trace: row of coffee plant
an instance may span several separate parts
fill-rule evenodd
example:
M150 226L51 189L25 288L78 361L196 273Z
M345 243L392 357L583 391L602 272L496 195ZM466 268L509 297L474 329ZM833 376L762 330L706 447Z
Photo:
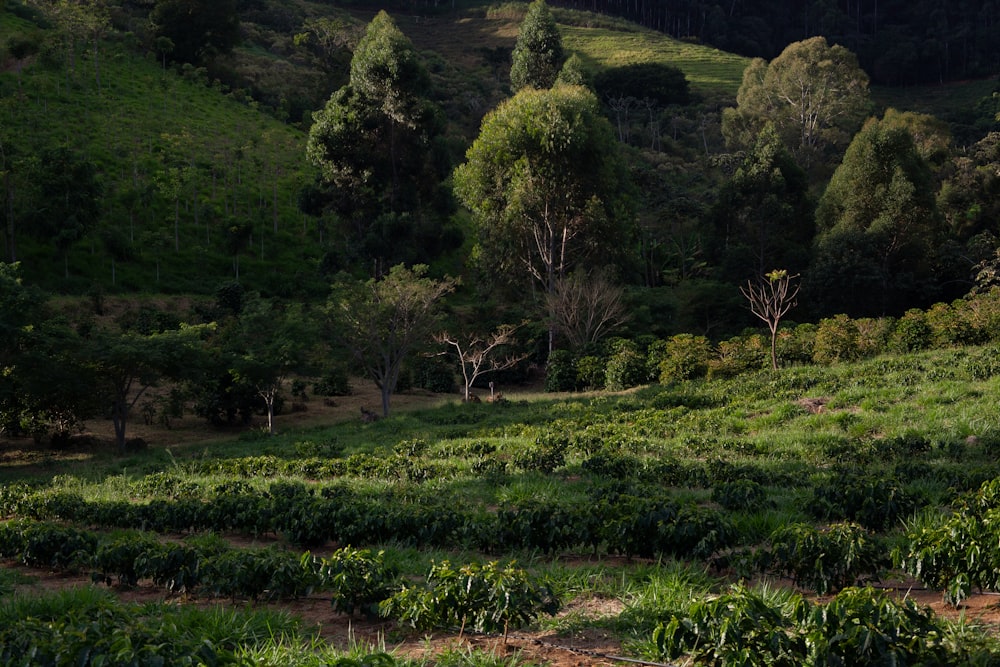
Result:
M846 588L827 603L812 603L795 594L755 590L738 586L719 596L692 601L686 610L674 614L656 629L648 652L652 658L659 660L688 656L700 664L717 666L740 665L747 667L815 667L833 665L871 666L892 665L985 665L997 663L985 633L960 624L953 624L934 615L928 609L918 607L910 598L899 601L886 592L868 588Z
M492 511L484 507L457 507L446 502L372 502L370 497L339 487L310 488L301 483L273 482L265 494L238 487L204 499L155 500L145 503L100 500L88 501L72 493L39 491L26 487L8 486L0 495L0 512L5 516L70 522L79 525L147 530L159 533L208 531L235 532L251 535L278 534L292 544L308 547L332 542L343 545L370 545L391 541L420 547L472 548L491 554L523 549L551 553L584 548L629 556L707 556L728 543L732 530L720 511L672 500L667 492L638 495L597 487L593 503L526 502Z
M93 581L134 586L144 580L175 593L206 594L218 597L258 599L292 599L323 591L330 593L333 610L351 615L358 611L370 617L387 616L422 629L466 627L485 632L507 631L509 627L521 627L534 621L542 613L554 614L561 605L551 589L511 563L502 566L495 562L468 564L455 568L447 560L434 565L423 583L403 582L395 571L384 563L383 553L345 547L322 559L307 552L298 554L272 548L246 549L233 548L218 538L204 537L186 543L161 542L149 533L135 532L105 535L53 523L16 521L0 524L0 558L13 559L26 565L61 570L91 570Z
M935 348L990 343L1000 337L1000 288L987 293L969 296L949 304L939 303L927 310L911 309L899 318L852 318L840 315L813 323L784 327L779 330L776 343L778 360L782 365L821 364L854 361L891 353L906 353ZM653 382L668 384L699 377L727 377L771 367L770 337L759 333L748 333L714 344L703 336L680 334L664 340L647 337L631 340L616 338L577 354L564 350L556 351L548 358L546 391L569 391L587 389L607 389L615 391ZM1000 371L1000 362L994 362L989 369L990 374Z

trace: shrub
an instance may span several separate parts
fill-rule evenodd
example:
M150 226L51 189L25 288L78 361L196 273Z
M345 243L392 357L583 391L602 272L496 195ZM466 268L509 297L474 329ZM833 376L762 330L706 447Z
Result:
M576 386L582 389L599 390L605 388L606 378L606 361L597 356L589 355L582 357L576 361Z
M708 363L712 353L712 348L707 338L688 334L679 334L668 339L659 353L661 357L657 367L659 383L664 385L705 376L708 370Z
M614 350L608 359L605 374L606 388L611 391L621 391L649 382L644 357L640 354L636 345L630 341L624 341L619 338L616 345L609 344L609 348Z
M829 364L857 359L861 357L858 341L859 331L855 322L842 313L834 317L821 320L816 332L814 347L813 361L820 364Z
M567 350L554 350L550 353L546 367L546 375L543 389L548 392L563 392L575 390L577 377L573 354Z
M335 611L351 615L358 610L370 618L378 617L378 606L391 596L396 576L394 571L387 567L384 562L384 552L380 551L374 554L368 549L354 549L350 547L344 547L334 552L329 558L321 561L320 572L323 588L332 591L331 603Z
M856 342L858 358L865 358L873 357L885 353L890 347L889 343L895 327L895 321L891 318L862 318L854 321L857 332Z
M777 347L779 362L784 365L793 364L811 364L813 357L817 326L811 323L797 325L794 329L783 328L778 332Z
M548 586L533 581L524 570L515 567L514 562L502 567L495 562L484 564L468 564L456 569L446 560L432 566L423 587L406 587L384 602L381 608L384 615L395 617L417 628L426 630L458 626L461 634L467 626L479 632L496 632L502 630L506 638L509 627L521 627L531 622L542 613L554 614L561 604Z
M889 344L893 350L904 353L922 350L930 347L932 340L932 331L924 312L918 309L910 309L897 321Z
M791 577L796 584L804 586L821 595L856 584L864 575L875 579L890 563L884 546L862 527L852 523L836 523L822 530L800 522L779 529L770 536L769 545L759 558L765 570Z
M942 347L956 345L965 345L981 343L984 339L981 333L975 329L968 316L968 304L962 300L957 300L951 305L940 303L934 304L926 313L926 321L930 329L933 346Z
M322 396L346 396L351 395L352 389L346 371L342 368L337 367L329 370L318 380L314 383L313 390L315 394Z
M891 527L912 514L918 506L918 499L893 479L872 478L863 473L857 474L843 472L827 483L813 487L813 496L807 504L807 510L819 519L846 520L854 521L871 530L883 530Z
M750 371L760 370L770 365L769 348L769 342L759 335L752 335L733 338L727 341L720 342L716 347L716 357L709 362L709 377L732 377Z

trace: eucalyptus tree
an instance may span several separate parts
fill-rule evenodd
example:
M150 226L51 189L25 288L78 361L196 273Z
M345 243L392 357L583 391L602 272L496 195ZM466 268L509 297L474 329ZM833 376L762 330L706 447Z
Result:
M344 224L345 248L371 258L386 261L411 258L422 251L414 235L440 225L438 206L444 197L441 182L447 174L447 160L442 160L438 139L443 134L444 124L440 110L429 100L430 78L413 46L383 10L371 21L355 50L351 62L349 83L333 93L323 109L315 113L307 144L306 158L321 171L319 184L309 196L313 209L332 211Z
M453 176L457 195L472 213L478 233L476 257L489 282L520 288L539 287L544 294L553 294L558 281L577 266L615 264L630 245L636 229L631 211L630 182L611 128L593 92L582 86L559 85L545 91L527 87L485 117L478 137Z
M561 37L552 14L544 0L534 0L529 6L524 19L520 26L518 36L512 55L512 64L510 72L511 86L514 92L529 86L539 89L549 88L554 84L566 58L563 50Z
M830 158L847 145L869 111L868 78L852 52L840 45L829 45L824 37L814 37L787 45L778 57L769 63L759 58L753 60L744 71L743 79L737 95L737 107L723 110L723 132L728 144L737 147L751 147L764 124L773 123L786 146L801 164L807 167Z

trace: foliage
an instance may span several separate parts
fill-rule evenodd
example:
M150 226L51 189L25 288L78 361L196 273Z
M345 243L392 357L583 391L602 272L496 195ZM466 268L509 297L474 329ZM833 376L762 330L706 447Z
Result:
M501 567L496 561L480 565L475 563L453 568L448 560L433 565L423 587L405 587L382 604L383 613L406 622L419 629L433 629L459 626L460 632L467 627L480 632L494 632L502 630L505 636L510 628L522 627L534 621L541 613L554 614L561 605L547 585L534 582L524 570L516 567L513 562Z
M737 98L737 107L723 112L723 131L730 146L752 146L754 138L767 122L773 123L786 146L801 163L807 165L821 161L847 144L866 113L868 102L868 77L858 64L855 54L839 44L830 46L824 37L814 37L787 45L780 55L769 63L757 58L746 68Z
M895 601L887 592L866 588L850 588L842 591L828 603L813 605L798 597L772 602L765 593L740 586L709 600L692 602L686 611L673 614L668 622L660 625L652 635L658 658L674 659L688 653L702 664L721 666L732 664L782 666L843 664L860 665L913 664L965 664L971 653L957 641L951 629L933 617L929 610L920 608L911 600Z
M379 604L390 597L395 586L395 572L384 563L384 551L374 553L369 550L345 547L335 551L330 557L322 560L320 570L324 588L332 591L332 605L335 611L352 615L357 610L370 618L378 616Z
M689 334L678 334L664 341L658 341L650 346L648 354L649 359L648 364L651 369L655 369L654 375L662 385L668 385L705 376L708 370L708 366L712 351L708 339L702 336L696 336Z
M757 557L765 570L791 577L796 584L806 587L820 595L858 584L862 577L877 579L890 563L885 547L880 541L859 525L850 523L835 523L821 530L806 524L797 523L778 529L768 539L769 546Z
M967 598L973 588L996 590L1000 585L1000 569L991 546L1000 536L1000 501L1000 481L995 479L983 484L977 492L960 500L955 511L945 515L925 515L911 522L906 529L907 547L894 555L902 568L930 587L944 591L945 600L955 605Z
M544 387L547 392L573 391L577 387L577 376L573 354L567 350L554 350L549 356L546 366L545 383Z
M454 289L455 281L449 278L438 280L427 277L427 266L419 265L409 268L397 264L381 280L372 279L363 284L343 284L336 286L328 304L327 311L335 325L335 336L381 390L383 415L389 415L391 393L395 391L404 362L418 346L427 343L436 327L438 303L443 296Z
M515 92L528 86L538 89L550 88L555 82L565 59L561 39L554 19L544 0L533 0L528 9L520 26L517 39L512 54L512 64L510 72L511 87Z
M885 530L891 528L907 518L918 507L919 499L901 485L898 481L865 474L840 471L836 478L814 487L812 497L807 504L808 511L818 518L854 521L871 530ZM852 463L858 463L858 457L856 453L849 455Z
M812 272L814 284L810 291L814 298L822 301L827 312L850 312L863 315L880 315L892 311L890 304L915 302L914 297L927 291L935 245L941 231L930 167L917 149L910 126L898 123L888 111L883 119L869 119L852 141L817 206L818 253ZM849 263L841 264L845 252L858 255Z
M629 341L625 341L610 353L607 362L605 387L611 391L622 391L648 382L648 372L645 359L637 347Z
M477 258L490 283L522 288L535 281L547 295L554 292L557 280L588 262L605 265L619 256L632 232L625 215L629 186L622 159L594 94L584 87L560 85L548 91L525 88L488 114L483 120L479 135L466 154L466 161L454 173L456 195L473 213L480 247Z
M347 256L346 260L375 260L383 268L400 262L417 263L432 259L427 251L441 247L441 212L433 209L440 204L439 182L445 174L434 154L436 137L444 131L437 107L428 99L430 82L428 74L412 44L386 12L381 10L372 20L353 53L349 83L333 93L323 109L314 114L306 150L307 159L321 171L321 181L309 192L310 210L317 215L328 209L343 222L341 233L352 241L347 248L361 257Z

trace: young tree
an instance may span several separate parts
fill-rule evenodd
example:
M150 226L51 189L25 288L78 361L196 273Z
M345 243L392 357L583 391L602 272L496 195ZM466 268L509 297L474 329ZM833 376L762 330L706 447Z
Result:
M547 296L547 309L555 330L566 338L572 348L577 349L600 340L628 319L628 312L624 299L624 290L610 280L605 272L588 273L578 270L557 282L553 292Z
M472 212L479 232L478 258L491 283L524 288L527 279L551 295L559 279L586 262L604 265L619 262L634 233L634 221L630 212L630 183L610 127L593 93L584 87L560 85L548 90L524 89L484 118L480 134L467 153L467 161L454 172L456 194Z
M315 343L317 335L309 318L305 316L299 303L282 308L251 294L244 302L238 317L236 344L239 350L235 357L231 373L237 383L244 382L251 384L263 401L267 412L268 433L274 434L274 418L276 401L289 374L302 369L306 363L309 349Z
M868 78L852 52L839 45L830 46L824 37L815 37L788 45L782 53L769 64L761 59L754 59L744 71L743 80L737 95L737 108L726 108L723 113L723 132L729 145L737 147L750 147L766 122L774 123L785 144L799 163L807 167L828 157L828 151L837 151L846 146L868 112L869 103Z
M771 337L771 359L773 369L777 370L776 340L779 323L786 313L797 304L796 299L801 286L797 280L799 275L789 275L788 270L775 270L763 276L756 284L748 280L746 286L741 286L740 291L749 302L752 313L767 324Z
M529 86L539 89L550 88L556 80L565 59L560 35L553 17L544 0L534 0L529 6L524 19L520 27L518 36L512 55L512 64L510 72L511 86L514 92Z
M410 269L402 265L396 265L381 279L371 279L365 283L349 283L336 286L328 304L328 313L333 322L334 337L353 357L380 389L383 415L389 416L391 396L396 387L404 360L420 345L430 341L437 324L437 307L442 297L454 290L457 281L450 278L439 280L426 277L427 265L417 265Z
M455 351L462 370L464 385L463 397L466 402L470 401L471 388L479 377L488 373L512 368L526 358L526 354L517 355L508 351L515 342L514 335L518 327L506 324L499 326L494 332L486 336L476 336L463 340L446 332L436 334L434 340L440 344L451 346ZM508 353L501 358L494 356L502 352Z

